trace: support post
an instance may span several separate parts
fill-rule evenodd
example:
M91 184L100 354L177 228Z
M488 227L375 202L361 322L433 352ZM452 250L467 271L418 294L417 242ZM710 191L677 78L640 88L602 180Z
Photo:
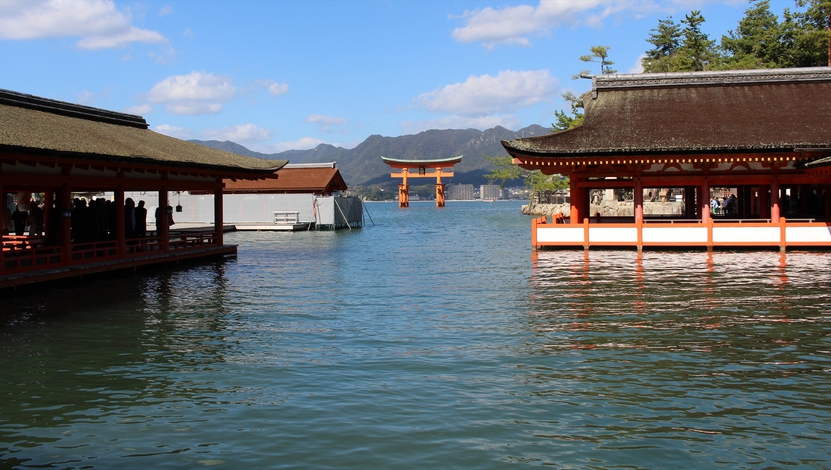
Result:
M765 219L769 218L771 214L770 209L770 185L760 185L759 189L758 198L758 213L761 219Z
M117 186L114 192L115 218L115 236L118 258L122 258L126 257L126 242L125 219L125 191L123 186Z
M64 265L71 264L72 258L72 244L71 221L72 204L71 197L71 189L68 185L60 188L58 206L60 221L60 227L58 232L60 239L59 241L62 249ZM66 215L70 215L68 218Z
M637 233L637 251L640 253L643 249L643 224L644 220L643 201L643 183L641 178L636 177L634 183L634 210L635 222Z
M445 207L445 185L441 183L436 183L436 207Z
M711 219L710 214L710 186L709 182L706 178L700 187L701 193L697 199L697 204L699 211L701 215L701 219L703 223L707 223Z
M581 209L582 199L579 186L578 185L578 177L577 173L572 173L570 176L570 224L575 225L583 223L581 219L582 213Z
M169 217L167 211L167 207L169 206L168 195L168 189L166 185L159 193L159 208L156 222L158 234L160 241L161 251L166 254L169 250Z
M779 190L779 185L778 180L774 178L770 187L770 213L771 223L778 224L781 215L780 212L780 207L779 203L780 199Z
M831 184L827 184L824 186L825 192L825 217L827 221L831 221Z
M223 189L221 186L214 190L214 217L215 231L214 238L217 246L222 246L224 243L223 234L224 236L224 231L223 194Z
M399 192L399 208L409 207L408 182L408 168L402 168L403 182L398 186Z

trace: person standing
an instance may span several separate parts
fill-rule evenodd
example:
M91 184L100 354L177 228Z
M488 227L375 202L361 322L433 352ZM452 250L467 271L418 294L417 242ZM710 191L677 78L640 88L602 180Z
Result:
M135 210L135 225L136 236L140 238L146 237L147 231L146 222L147 214L147 210L145 207L145 201L140 200Z

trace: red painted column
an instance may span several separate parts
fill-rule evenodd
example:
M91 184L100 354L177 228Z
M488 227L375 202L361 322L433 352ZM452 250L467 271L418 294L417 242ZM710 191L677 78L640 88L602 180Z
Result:
M759 189L758 198L758 213L760 218L765 219L770 218L770 200L769 193L770 187L767 185L760 185Z
M779 223L780 215L780 209L779 202L780 198L779 189L779 185L778 180L774 179L770 187L770 218L772 223L777 224Z
M701 219L703 223L707 223L710 219L710 187L709 182L706 178L700 187L700 193L697 199L697 204L699 211L701 215Z
M578 186L578 177L577 173L572 173L570 176L570 224L582 224L581 218L582 214L581 208L582 202L582 195Z
M214 204L215 234L214 233L215 242L218 246L222 246L224 244L223 233L224 235L223 227L224 223L223 202L223 189L221 187L214 190Z
M634 180L634 208L635 222L637 233L637 248L638 252L641 252L643 248L643 223L644 219L643 204L643 183L641 178L637 177Z
M63 260L64 264L70 264L72 259L72 245L71 222L71 217L65 215L71 215L72 206L71 193L71 188L67 185L60 188L59 200L57 206L60 213L60 228L59 233L63 256Z
M126 243L125 220L125 191L123 186L117 186L114 193L115 216L116 220L114 225L115 229L115 235L118 257L122 258L126 257Z
M824 188L825 188L825 214L826 220L831 221L831 184L826 184Z
M0 233L0 275L4 274L6 269L5 265L3 247L3 243L2 239L4 234ZM6 196L3 190L2 184L0 184L0 202L4 207L6 203ZM2 165L0 165L0 173L2 173ZM4 230L10 230L4 226L3 227ZM5 210L3 207L0 211ZM0 217L2 217L1 213Z
M695 197L695 187L684 187L685 216L688 218L694 218L696 210Z
M643 221L644 216L643 207L643 183L641 178L635 178L634 185L634 209L635 223L640 225Z
M157 227L159 239L160 239L161 251L165 253L169 251L169 228L167 208L169 204L168 197L168 190L167 187L159 191L159 214L157 218Z

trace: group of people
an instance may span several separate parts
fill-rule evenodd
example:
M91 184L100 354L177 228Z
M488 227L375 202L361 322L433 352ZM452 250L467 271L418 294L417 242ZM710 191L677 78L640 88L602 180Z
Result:
M71 238L76 244L116 239L117 206L113 201L103 198L92 199L76 198L72 202L70 220ZM3 235L19 235L40 236L44 234L44 209L41 202L26 195L18 195L17 201L12 193L6 193L2 206L2 225L0 229ZM126 198L124 206L123 223L125 238L142 238L147 236L147 209L142 199L136 204L132 198ZM56 206L49 211L48 225L57 228L47 232L47 244L57 244L59 240L61 210ZM157 227L160 221L167 220L168 226L173 225L172 207L156 208L155 214Z
M43 232L44 221L43 220L44 212L40 201L27 199L22 199L16 202L12 194L7 194L2 208L2 226L0 226L3 235L24 235L28 229L29 235L40 236Z
M735 194L731 194L727 197L723 198L713 197L710 204L711 206L711 212L716 215L736 215L738 212L738 203Z

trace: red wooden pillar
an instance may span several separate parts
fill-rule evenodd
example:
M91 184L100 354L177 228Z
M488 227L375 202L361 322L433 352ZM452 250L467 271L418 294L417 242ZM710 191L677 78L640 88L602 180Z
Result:
M831 221L831 184L826 184L824 188L825 190L825 216L826 220Z
M222 246L224 244L223 235L224 216L223 209L223 191L222 186L214 190L214 204L215 234L214 233L215 242L218 246Z
M696 213L695 194L695 187L684 187L685 216L688 218L694 218Z
M158 236L160 240L161 251L165 253L169 251L169 215L167 212L169 204L168 197L168 190L166 186L159 192L159 209L156 223L158 231Z
M643 184L642 179L636 177L634 183L634 209L635 223L640 225L643 221L644 216L643 207Z
M780 208L779 203L780 197L779 192L779 185L778 180L774 179L770 187L770 218L772 223L777 224L779 223L780 215Z
M641 178L637 177L634 180L634 206L635 224L637 228L637 248L638 252L641 252L643 248L643 222L644 218L643 205L643 183Z
M62 248L63 258L64 265L71 264L72 256L71 212L72 211L71 188L67 185L60 188L59 200L57 206L60 213L60 226L59 233L60 239L59 241Z
M582 204L582 195L578 186L578 177L577 173L572 173L570 176L570 224L582 224L581 220L582 212L581 208Z
M700 193L697 198L697 206L703 223L707 223L710 219L710 187L709 182L706 178L700 187Z
M770 188L769 185L760 185L759 189L758 198L758 213L760 218L765 219L770 218L770 196L769 192Z
M759 215L758 204L759 204L758 199L758 195L757 195L760 190L758 187L751 187L749 192L750 206L748 214L751 215Z
M0 275L3 275L5 272L5 265L3 247L3 235L0 231ZM0 184L0 205L1 203L4 207L6 203L6 198L5 194L3 190L2 184ZM0 217L4 217L2 213L5 209L3 206L0 210ZM2 165L0 165L0 174L2 174ZM3 227L4 231L9 229L4 226Z
M123 186L117 186L114 192L115 219L115 237L118 256L120 258L126 257L126 242L125 219L125 191Z

